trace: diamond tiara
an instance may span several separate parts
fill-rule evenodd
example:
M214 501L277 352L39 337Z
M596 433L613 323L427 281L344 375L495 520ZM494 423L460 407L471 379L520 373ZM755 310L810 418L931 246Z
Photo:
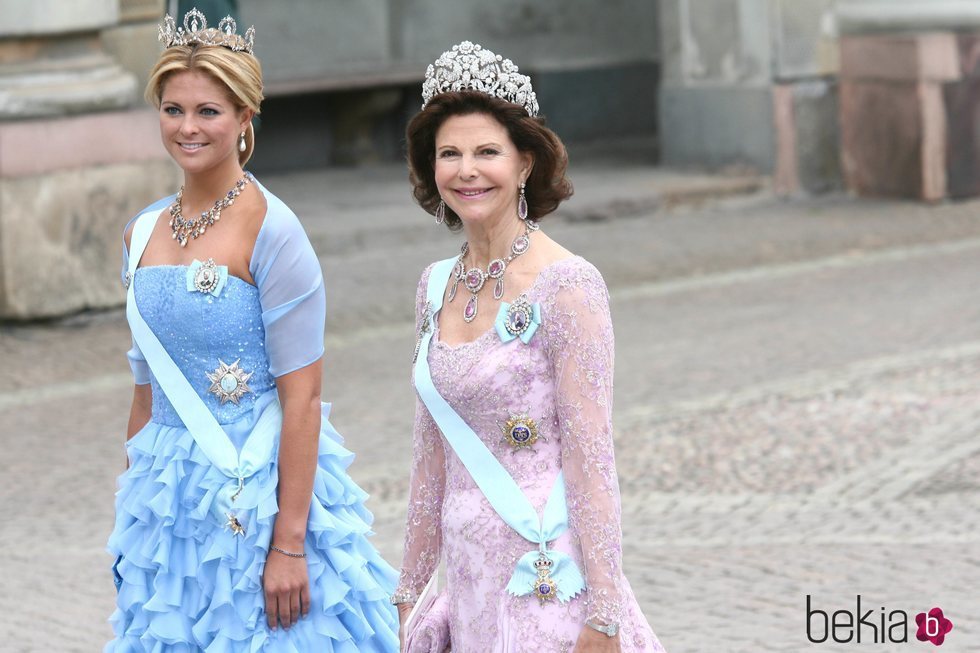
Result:
M434 63L428 66L422 88L423 108L439 93L460 91L477 91L522 106L529 116L537 116L539 107L529 76L519 73L518 68L510 59L505 59L491 51L469 41L464 41L442 54Z
M205 45L226 47L234 51L253 54L255 31L254 26L248 28L243 36L238 34L236 22L231 16L227 16L220 21L217 29L208 27L205 15L195 8L185 14L182 27L177 27L175 20L171 15L166 15L162 24L158 26L158 40L163 42L165 48L199 43Z

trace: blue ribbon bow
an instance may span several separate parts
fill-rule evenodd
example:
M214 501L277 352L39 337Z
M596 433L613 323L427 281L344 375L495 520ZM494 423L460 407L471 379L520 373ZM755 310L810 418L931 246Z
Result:
M566 553L555 550L533 550L520 557L506 589L513 596L523 596L532 593L535 583L539 578L533 563L538 560L542 553L553 562L549 576L556 582L556 595L560 603L564 603L572 599L586 589L586 583L584 577L572 558Z

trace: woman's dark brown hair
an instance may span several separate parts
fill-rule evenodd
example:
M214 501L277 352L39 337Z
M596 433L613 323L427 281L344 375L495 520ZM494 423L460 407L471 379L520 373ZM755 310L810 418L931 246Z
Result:
M436 96L410 122L407 128L407 151L413 194L417 202L430 214L434 214L441 199L436 185L434 172L436 132L449 117L474 114L484 114L492 117L506 129L511 140L519 151L533 155L534 164L525 186L530 218L537 220L553 212L561 202L572 195L572 186L565 175L568 161L566 149L556 134L546 127L542 118L529 116L521 106L475 91L441 93ZM445 211L445 223L453 231L460 229L463 222L447 204Z

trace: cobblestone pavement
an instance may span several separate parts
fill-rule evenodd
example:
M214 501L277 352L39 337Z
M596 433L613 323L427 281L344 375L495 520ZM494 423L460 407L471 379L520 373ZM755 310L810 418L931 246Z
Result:
M670 652L931 651L909 631L910 643L810 644L807 639L806 596L815 610L854 610L858 594L864 610L917 613L940 605L955 627L941 651L980 651L980 292L980 226L975 203L932 208L831 198L785 204L757 197L608 221L566 220L544 228L601 268L611 288L617 336L616 413L617 445L624 509L626 573L656 631ZM120 311L46 324L6 327L0 333L0 474L4 554L0 559L0 652L95 651L108 638L113 595L104 543L111 525L114 477L123 467L122 435L132 386L123 355L128 336ZM408 369L413 343L411 308L417 270L452 249L453 237L438 236L407 249L388 246L324 255L331 305L324 395L335 404L332 419L358 455L351 474L372 494L377 546L394 563L400 555L412 405ZM311 220L315 238L326 239L330 229L322 217ZM304 184L280 180L302 205ZM397 284L383 284L380 271L398 272Z

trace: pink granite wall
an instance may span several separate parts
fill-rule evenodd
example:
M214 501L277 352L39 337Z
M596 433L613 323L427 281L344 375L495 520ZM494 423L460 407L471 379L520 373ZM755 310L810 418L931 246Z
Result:
M956 35L949 31L916 34L845 36L841 41L840 117L842 165L847 188L860 195L905 197L931 201L980 195L977 126L980 116L980 88L977 74L980 49L977 35Z

